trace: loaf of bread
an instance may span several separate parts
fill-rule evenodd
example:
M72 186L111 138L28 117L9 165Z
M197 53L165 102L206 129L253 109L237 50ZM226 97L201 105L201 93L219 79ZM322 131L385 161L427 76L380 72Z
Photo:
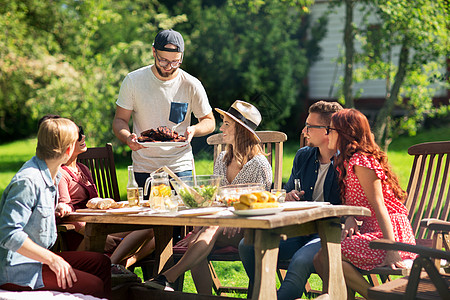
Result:
M117 208L119 208L115 206L120 206L120 204L116 204L116 203L113 199L107 198L92 198L87 202L86 207L92 209L100 209L105 210L103 209Z
M128 204L124 201L122 202L113 202L115 203L111 205L111 208L117 209L115 208L121 208L128 207Z

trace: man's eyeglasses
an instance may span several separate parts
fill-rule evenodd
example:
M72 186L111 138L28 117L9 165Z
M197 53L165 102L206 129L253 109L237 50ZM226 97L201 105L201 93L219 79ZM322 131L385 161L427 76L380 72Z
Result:
M335 128L333 128L329 126L327 126L326 131L326 135L329 135L330 134L332 130L339 131Z
M309 133L309 129L312 128L320 129L324 128L322 129L326 129L329 127L327 126L317 125L313 125L306 123L305 124L305 125L307 133Z
M164 68L168 66L170 63L171 68L177 68L181 65L183 56L181 59L182 60L170 61L169 61L160 57L155 50L156 58L158 59L160 66Z
M78 140L76 141L80 142L82 140L84 133L83 127L82 126L78 126L79 130L79 133Z
M322 129L326 129L326 135L329 135L332 130L338 130L329 126L319 125L311 125L307 123L305 123L305 125L307 133L309 133L309 129L311 128Z

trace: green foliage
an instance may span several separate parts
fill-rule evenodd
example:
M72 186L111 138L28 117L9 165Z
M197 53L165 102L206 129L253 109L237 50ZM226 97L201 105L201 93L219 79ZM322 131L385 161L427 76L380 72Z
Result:
M446 7L446 1L420 0L409 2L398 0L379 0L371 1L373 5L368 6L367 10L375 11L380 24L363 24L367 27L361 29L359 37L364 51L357 58L357 62L364 64L360 72L361 80L384 78L387 84L386 103L377 121L376 127L377 139L382 143L404 132L414 135L427 117L431 116L437 112L433 106L432 99L438 88L448 89L449 84L445 74L446 59L448 55L449 36L448 31L448 11ZM392 117L394 105L403 109L405 113L403 117L396 119ZM402 59L395 56L396 50L400 47L410 54Z
M308 5L312 0L278 1L203 1L197 0L164 2L140 0L132 1L111 1L103 0L69 1L65 0L47 1L30 0L24 1L14 0L0 8L0 24L2 28L0 35L0 137L3 142L30 135L37 131L36 122L44 114L55 113L72 119L85 127L88 140L95 146L116 140L110 128L115 109L115 102L121 82L128 72L153 62L151 43L159 30L173 27L182 32L186 43L186 57L183 68L201 80L205 86L214 107L227 108L236 98L253 102L261 109L265 122L260 128L279 129L290 115L290 111L305 90L304 81L308 66L318 56L318 42L324 35L325 19L311 28L308 21ZM305 32L309 28L313 30L313 39L308 39Z
M307 39L306 32L308 25L307 14L299 7L292 7L281 1L252 1L248 2L223 1L222 5L202 7L203 2L193 0L175 8L188 14L190 22L179 25L181 31L190 33L190 45L186 47L186 57L183 64L192 74L200 79L205 86L212 106L227 109L234 100L239 99L251 102L259 108L263 117L263 122L260 127L264 129L280 129L290 115L292 108L299 100L299 96L305 89L304 81L313 53L318 53L317 44L325 32L315 27L315 35L312 41ZM324 28L323 21L319 27Z
M57 16L53 8L47 2L28 0L30 1L3 1L0 10L0 127L0 139L3 141L12 137L19 138L30 134L30 129L35 126L30 116L32 108L27 102L30 97L34 95L36 90L43 86L53 71L47 63L50 56L49 51L58 50L58 46L50 32ZM41 22L37 22L37 18L48 13L48 18L43 18Z
M386 84L385 97L386 101L378 114L374 127L374 131L377 141L386 148L392 139L405 132L414 135L427 119L448 110L448 108L435 107L432 101L438 89L445 90L449 88L448 74L446 72L449 40L448 29L448 1L442 0L421 0L413 1L391 0L347 0L346 5L359 4L354 8L362 18L360 22L353 22L353 30L351 37L359 42L360 50L354 51L347 62L341 57L341 64L353 64L359 68L354 70L352 78L342 78L343 89L349 86L348 80L352 81L349 85L369 80L383 79ZM329 11L331 12L345 2L331 2ZM341 101L346 103L341 90L338 95ZM394 113L394 108L401 111L402 117L398 117L399 113ZM444 106L448 104L448 98L442 102ZM356 93L355 98L359 98L361 90ZM344 49L347 53L353 49Z
M5 7L0 8L0 23L3 29L0 35L0 69L0 136L2 141L20 138L37 132L36 121L44 114L55 113L72 119L85 127L88 139L96 146L115 140L111 128L117 94L124 75L131 70L152 62L151 55L151 42L161 27L166 28L187 20L185 16L168 16L166 9L156 1L99 1L95 0L81 1L30 1L9 1Z

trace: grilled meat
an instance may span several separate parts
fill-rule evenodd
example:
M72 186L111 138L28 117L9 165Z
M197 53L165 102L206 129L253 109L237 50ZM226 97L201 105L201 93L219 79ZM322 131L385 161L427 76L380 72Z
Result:
M138 141L141 142L158 142L162 141L171 142L184 142L187 140L186 139L183 135L179 135L177 132L172 130L165 126L160 126L159 128L146 130L142 132L140 137L138 137Z

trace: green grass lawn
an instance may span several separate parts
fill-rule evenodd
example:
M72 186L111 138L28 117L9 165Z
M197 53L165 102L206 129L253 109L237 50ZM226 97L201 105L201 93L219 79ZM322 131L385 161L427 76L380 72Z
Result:
M413 158L407 154L408 147L418 143L433 141L447 140L450 135L450 128L440 128L438 129L432 129L421 132L416 137L400 137L394 140L390 146L388 153L389 160L400 181L402 187L406 189L412 164ZM0 145L0 192L1 194L9 182L25 161L29 159L34 155L36 144L36 138L31 138ZM246 286L249 281L240 262L213 262L219 277L224 285L241 286ZM298 147L297 141L288 141L284 147L283 162L283 182L287 181L289 177L294 157ZM116 168L121 198L126 199L127 166L132 161L128 158L116 157ZM213 169L213 162L208 159L202 159L200 155L200 158L196 158L196 168L197 174L211 174ZM196 291L189 271L187 271L184 282L184 291L195 293ZM317 275L313 275L311 282L313 289L321 289L321 281ZM140 268L136 268L135 272L142 276ZM245 298L245 295L236 294L235 297L241 298Z

